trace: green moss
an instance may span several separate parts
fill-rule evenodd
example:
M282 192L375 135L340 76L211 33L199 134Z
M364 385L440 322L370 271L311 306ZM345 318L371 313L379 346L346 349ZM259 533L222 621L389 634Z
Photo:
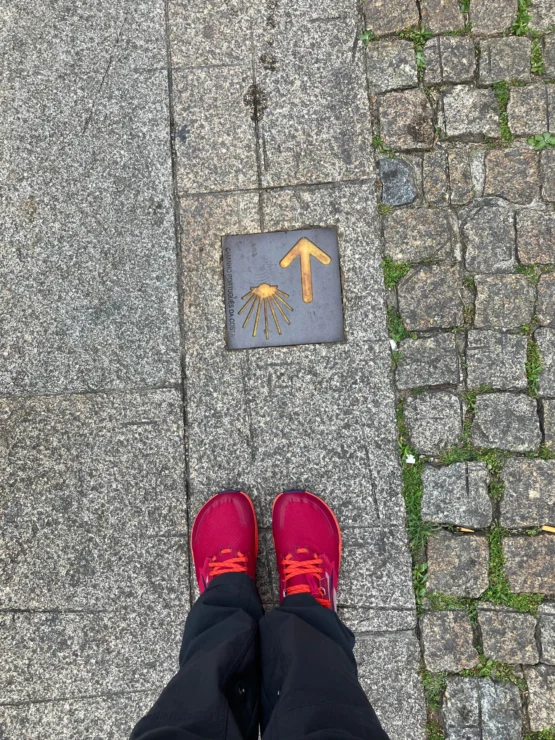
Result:
M527 734L525 737L525 740L555 740L555 728L551 729L546 729L540 732Z
M533 285L537 285L540 279L541 271L537 270L535 266L531 265L517 265L515 268L515 272L522 274L528 277L530 281Z
M378 39L378 37L370 28L366 28L358 37L360 41L362 41L365 46L368 46L368 44Z
M469 11L470 4L470 0L459 0L459 4L461 12L464 13L468 13Z
M437 720L428 720L426 727L426 734L427 740L445 740L445 735Z
M542 369L541 359L538 344L531 335L528 338L527 352L526 371L528 382L528 394L533 398L537 398L539 389L539 380Z
M393 209L390 205L379 203L378 206L378 211L379 215L384 216L386 216L390 215Z
M511 682L523 690L527 688L524 680L516 676L514 672L514 666L496 661L481 654L479 664L475 668L463 670L459 674L465 677L473 677L490 678L504 683Z
M463 279L463 283L464 287L473 292L476 288L474 277L472 275L466 274Z
M528 26L531 19L529 9L532 3L532 0L518 0L518 10L516 18L510 29L510 33L514 35L521 36L528 34Z
M414 46L416 58L417 68L421 76L426 68L426 61L424 53L424 46L427 40L433 37L433 33L424 28L411 28L400 31L397 35L401 38L412 42Z
M531 49L531 69L533 74L540 75L545 75L545 65L543 59L543 51L541 42L538 38L534 38L532 42Z
M396 350L395 350L391 352L392 360L392 367L395 371L402 357L402 353Z
M465 325L472 325L474 320L475 312L475 307L472 305L465 305L463 313L464 317L464 321Z
M390 257L385 257L382 262L382 266L384 275L384 283L387 288L392 288L396 287L399 281L407 274L411 267L411 263L395 262Z
M434 673L424 669L421 674L421 678L423 686L425 699L428 706L434 710L440 710L442 698L446 688L446 672Z
M394 308L390 307L389 306L388 311L387 319L389 336L398 344L403 340L407 338L416 338L416 334L407 331L404 326L401 316Z
M391 158L395 158L395 152L383 142L383 140L380 134L376 133L373 137L372 141L372 145L375 150L380 153Z
M498 102L500 130L501 139L506 143L512 142L514 138L510 130L508 119L508 114L507 109L510 95L509 92L510 84L505 81L494 83L493 87L496 98Z

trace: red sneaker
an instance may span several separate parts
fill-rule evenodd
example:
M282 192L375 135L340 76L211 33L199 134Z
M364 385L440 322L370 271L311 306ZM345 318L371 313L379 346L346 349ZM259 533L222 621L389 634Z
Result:
M256 564L258 549L258 528L253 504L248 495L240 491L224 491L212 497L202 508L195 519L191 536L191 546L198 585L202 594L215 577L223 574L245 572L254 580L256 573Z
M289 491L280 494L275 500L273 506L272 527L280 581L280 603L286 596L302 593L309 593L323 606L337 611L337 589L342 547L341 532L335 515L326 503L313 494L305 491Z

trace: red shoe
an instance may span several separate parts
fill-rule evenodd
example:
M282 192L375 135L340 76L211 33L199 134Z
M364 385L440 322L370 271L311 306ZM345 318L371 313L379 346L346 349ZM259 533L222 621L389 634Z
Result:
M335 515L326 503L312 493L301 491L289 491L280 494L274 501L272 519L273 535L280 581L280 603L287 596L302 593L309 593L323 606L329 609L337 610L337 589L342 547L341 532Z
M214 495L202 508L195 519L191 536L191 546L198 585L202 594L215 577L223 574L246 572L254 581L256 573L256 564L258 549L258 528L253 503L247 494L239 491L227 491Z

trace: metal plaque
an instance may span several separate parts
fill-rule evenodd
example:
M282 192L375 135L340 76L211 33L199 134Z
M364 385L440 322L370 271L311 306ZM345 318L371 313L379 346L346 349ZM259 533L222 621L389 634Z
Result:
M228 349L234 349L344 341L342 299L337 234L335 228L312 229L247 235L227 236L223 238L224 275Z

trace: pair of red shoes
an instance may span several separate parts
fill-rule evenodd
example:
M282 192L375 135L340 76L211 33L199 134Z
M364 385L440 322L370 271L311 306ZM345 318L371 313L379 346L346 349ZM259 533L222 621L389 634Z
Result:
M340 528L333 512L320 498L306 491L289 491L279 494L273 503L272 526L280 584L280 603L287 596L304 593L311 594L323 607L337 610L337 588L342 547ZM216 495L203 506L194 523L191 538L191 543L198 584L201 594L213 579L223 574L244 572L255 580L258 548L258 528L253 504L248 495L239 491L226 491Z

